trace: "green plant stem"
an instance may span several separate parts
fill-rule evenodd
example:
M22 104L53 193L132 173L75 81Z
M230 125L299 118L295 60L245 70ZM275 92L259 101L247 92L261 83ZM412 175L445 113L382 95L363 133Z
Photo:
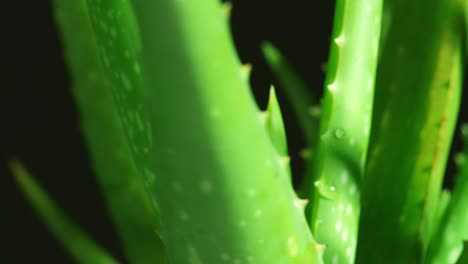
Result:
M81 125L88 144L98 180L109 208L109 211L122 242L128 259L132 263L165 263L165 256L162 243L157 234L159 227L159 221L156 209L143 185L142 179L139 175L123 130L111 92L111 83L104 70L99 58L98 49L90 23L84 0L69 1L55 0L54 5L57 23L59 27L65 49L65 56L69 66L73 83L73 90L80 112Z
M441 183L458 111L460 96L460 66L459 57L460 23L453 19L453 1L408 1L394 0L387 3L393 18L390 23L386 40L383 44L383 48L377 75L375 107L373 115L372 133L366 175L362 182L361 210L359 241L356 262L361 263L416 263L422 261L427 242L434 227L440 197Z
M138 171L148 189L154 189L155 181L154 171L149 160L149 153L152 148L151 126L149 122L148 108L144 103L147 97L147 92L141 71L141 48L139 30L135 20L133 9L129 0L86 0L95 41L97 46L98 55L103 66L103 73L108 80L111 93L124 134L128 143L133 160Z

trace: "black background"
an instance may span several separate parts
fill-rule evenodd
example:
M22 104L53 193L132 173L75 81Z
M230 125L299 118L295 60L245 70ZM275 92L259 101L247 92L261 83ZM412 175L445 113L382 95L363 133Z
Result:
M33 174L66 211L74 219L116 256L122 260L122 251L105 212L105 207L90 167L85 145L81 136L75 106L70 93L68 77L49 1L38 0L34 1L6 1L1 8L2 15L1 60L2 65L0 103L0 180L0 263L73 263L71 259L47 231L19 193L6 167L6 161L11 157L16 157L26 165ZM241 60L253 64L252 85L260 105L264 107L269 85L276 82L262 58L259 48L260 41L268 40L277 45L305 78L312 91L319 97L325 78L320 66L327 60L334 1L321 1L299 0L289 1L255 0L233 0L232 30ZM289 108L279 92L280 100L286 120L293 168L297 172L302 168L296 154L303 143ZM454 150L459 148L460 141L457 136ZM460 121L467 121L465 110Z

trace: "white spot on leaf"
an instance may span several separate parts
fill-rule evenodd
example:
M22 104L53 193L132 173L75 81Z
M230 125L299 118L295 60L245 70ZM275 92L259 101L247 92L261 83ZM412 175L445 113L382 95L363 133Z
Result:
M335 42L337 46L341 47L344 43L345 41L345 37L342 35L339 36L334 39L334 43Z
M257 209L255 212L255 217L260 217L262 214L263 213L261 209Z
M294 236L289 236L288 239L287 243L288 247L288 251L290 255L291 256L293 257L297 255L298 253L298 247L297 242Z
M338 221L335 226L335 229L338 234L340 232L342 228L342 224L341 220L338 220Z
M179 216L181 220L186 221L188 221L189 217L189 216L186 211L182 210L179 211Z
M348 240L349 232L349 231L346 227L343 231L342 236L341 238L343 242L347 241Z
M251 198L254 198L257 194L256 190L252 189L251 189L247 191L247 196Z
M205 179L200 182L200 190L204 193L211 193L213 188L212 184L209 180Z

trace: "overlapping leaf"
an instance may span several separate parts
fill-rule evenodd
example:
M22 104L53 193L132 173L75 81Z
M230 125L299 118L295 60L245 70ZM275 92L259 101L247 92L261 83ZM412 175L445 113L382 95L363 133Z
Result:
M119 105L115 103L111 88L117 89L101 63L99 49L89 19L85 1L66 1L56 0L54 5L57 21L61 34L67 60L73 82L73 90L79 110L82 128L87 141L98 181L102 190L128 259L132 263L165 263L165 255L161 241L158 236L159 222L157 209L143 183L143 174L152 175L151 171L145 167L145 159L139 159L144 151L142 146L134 147L145 140L138 140L149 136L142 136L144 129L140 130L140 117L132 111L132 121L127 124L119 118ZM125 132L131 133L132 129L139 132L139 136L135 141L129 142ZM118 10L107 10L106 15L111 16L118 16ZM149 185L153 184L150 177L146 177ZM137 64L132 64L134 70L138 70ZM132 151L140 151L137 155L132 155ZM134 128L128 129L129 123Z
M377 75L375 109L373 115L372 134L366 175L362 182L362 207L357 258L357 263L414 263L422 260L430 236L437 218L442 181L459 105L460 95L460 57L459 28L453 17L453 1L404 1L394 0L386 3L393 18L390 23L379 64ZM433 34L428 35L421 31L422 26Z

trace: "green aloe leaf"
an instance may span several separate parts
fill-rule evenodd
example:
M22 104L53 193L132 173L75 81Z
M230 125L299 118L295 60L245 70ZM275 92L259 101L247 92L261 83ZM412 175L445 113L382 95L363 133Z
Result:
M287 174L259 116L259 111L252 96L234 49L223 9L218 0L194 1L157 1L135 0L132 1L141 31L144 80L148 88L147 106L150 110L154 148L151 152L157 183L154 189L160 210L162 235L167 246L171 263L221 263L226 260L235 263L320 263L322 247L315 243L309 230L301 208L295 204L296 197Z
M462 129L465 145L463 153L458 155L459 170L452 196L443 215L439 225L429 245L426 258L425 263L456 263L464 248L463 241L468 240L468 162L466 161L468 153L468 125L465 125Z
M16 161L11 161L10 167L20 189L29 203L36 212L43 222L56 238L62 245L78 263L87 264L91 263L108 264L114 264L119 263L91 238L86 234L62 212L54 202L21 164Z
M274 147L278 155L279 162L283 165L281 166L288 176L288 178L292 179L290 167L290 158L288 155L287 143L286 134L283 122L281 111L276 95L273 85L270 90L269 98L266 111L261 113L261 118L265 118L265 125L267 132Z
M309 92L306 84L288 62L278 49L270 43L267 42L262 44L262 50L266 60L283 88L284 92L292 106L302 131L303 131L307 144L310 148L313 147L317 137L318 123L319 108L315 107L318 103Z
M136 167L149 189L153 189L155 184L154 170L149 160L149 153L153 147L152 143L151 128L148 117L148 108L145 104L147 93L141 70L141 50L139 30L135 20L133 9L129 0L86 0L95 40L97 45L98 53L104 69L104 73L109 83L119 117Z
M266 117L265 124L269 135L273 145L280 156L286 157L288 154L286 134L283 122L280 106L277 99L274 87L270 88L269 98L266 111Z
M271 85L270 90L269 97L266 111L260 113L261 115L261 119L264 119L266 129L271 141L278 156L279 161L282 165L282 167L290 179L292 180L292 177L290 167L290 158L288 152L286 133L283 121L283 119L279 103L276 96L275 88Z
M372 133L366 175L362 182L362 208L357 256L357 263L415 263L422 259L436 222L442 181L459 106L461 87L460 27L454 14L453 1L405 1L393 0L387 5L394 18L389 26L387 39L384 44L377 75L375 105L373 116ZM410 73L417 68L417 74ZM431 32L430 36L423 32Z
M304 135L306 141L306 145L304 158L306 158L306 167L299 192L301 196L306 196L312 181L313 155L316 148L316 144L319 126L320 107L317 106L318 102L314 98L309 92L306 84L277 48L270 43L267 42L262 44L262 50L266 60L283 88L284 92L292 107L297 118L300 127Z
M331 52L328 67L325 93L322 105L318 151L314 161L313 185L309 186L310 191L311 206L309 216L312 232L319 243L328 244L324 259L328 263L353 263L357 241L358 221L360 209L359 182L362 177L370 131L374 81L377 62L382 6L382 1L337 1L336 6Z
M162 243L157 234L159 230L159 219L157 210L149 194L146 190L132 155L132 145L128 143L124 131L124 127L119 118L118 110L111 92L112 83L104 70L99 57L99 53L89 19L85 1L66 1L56 0L54 5L57 22L65 49L65 56L69 66L73 83L73 91L79 109L82 128L89 147L95 171L117 231L121 239L128 260L132 263L165 263L165 255Z

